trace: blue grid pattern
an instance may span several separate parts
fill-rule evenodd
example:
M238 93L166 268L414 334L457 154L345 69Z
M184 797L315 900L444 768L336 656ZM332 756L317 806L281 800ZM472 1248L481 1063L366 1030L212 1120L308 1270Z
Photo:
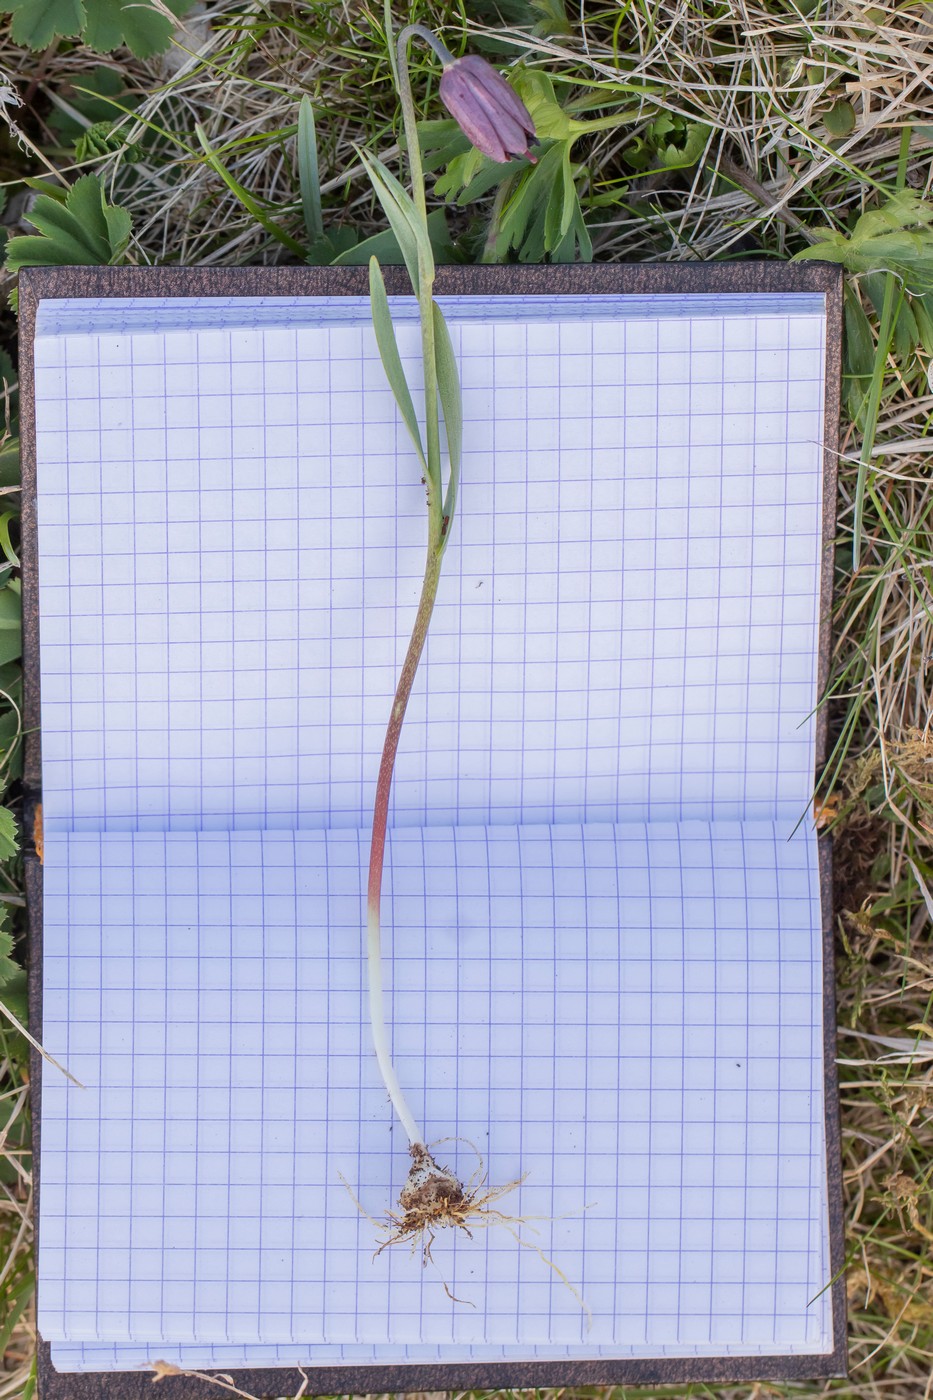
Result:
M810 795L820 526L821 320L771 315L755 318L526 324L454 322L468 426L463 496L418 687L409 710L394 795L394 823L799 817ZM362 327L38 339L44 800L49 831L364 826L369 819L387 708L422 578L424 493L372 344ZM416 330L400 330L410 376L417 379Z
M434 1246L438 1268L454 1292L477 1306L453 1310L436 1277L405 1249L370 1258L377 1237L340 1182L345 1177L375 1215L394 1201L406 1168L403 1151L388 1152L393 1120L371 1054L359 1052L364 992L359 944L368 851L367 832L75 834L56 843L46 865L46 937L54 951L69 937L75 950L48 970L44 1035L88 1089L49 1077L45 1087L40 1329L71 1340L357 1344L741 1345L766 1351L821 1341L828 1299L810 1305L822 1286L822 1145L813 1123L821 1107L819 963L811 942L820 907L812 841L768 824L653 824L395 829L387 856L387 941L395 1059L415 1111L439 1138L464 1137L481 1148L494 1182L529 1174L511 1209L539 1219L537 1240L582 1290L594 1317L589 1331L575 1299L535 1255L520 1251L506 1230L487 1230L478 1242L447 1232ZM464 1175L473 1168L469 1147L450 1146Z
M478 1356L718 1354L830 1349L825 1220L818 896L812 835L784 840L806 807L812 776L821 481L823 316L813 297L720 298L584 303L449 304L469 426L461 511L400 760L393 807L394 1031L402 1079L435 1131L478 1139L496 1181L532 1169L518 1208L551 1217L542 1239L594 1309L593 1331L541 1262L506 1238L438 1245L445 1276L480 1307L453 1309L437 1281L391 1252L371 1264L372 1234L334 1176L341 1169L377 1214L394 1198L402 1168L361 1020L359 871L387 708L421 580L425 509L416 471L359 307L203 305L44 305L36 338L45 807L47 1044L89 1087L44 1086L42 1326L62 1367L109 1369L169 1354L181 1364ZM403 359L417 381L416 333L398 304Z

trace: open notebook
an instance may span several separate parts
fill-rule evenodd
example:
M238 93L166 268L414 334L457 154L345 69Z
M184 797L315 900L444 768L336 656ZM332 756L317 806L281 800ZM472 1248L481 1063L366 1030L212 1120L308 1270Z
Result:
M581 268L580 292L483 292L443 299L464 384L465 444L461 503L421 672L404 730L392 801L384 920L394 1053L405 1090L441 1158L469 1177L479 1153L492 1185L526 1177L502 1205L587 1302L506 1228L438 1236L429 1269L403 1246L372 1257L380 1238L347 1189L375 1217L394 1206L408 1161L372 1056L365 1004L362 925L371 802L388 708L421 582L425 531L423 491L359 295L261 295L218 295L146 295L140 273L104 274L69 297L67 273L33 275L36 522L41 653L44 1046L84 1087L42 1067L39 1325L57 1371L129 1370L162 1360L186 1367L402 1367L435 1362L452 1385L507 1374L621 1376L639 1359L688 1359L679 1374L717 1377L729 1359L802 1375L838 1368L841 1315L830 1286L834 1161L827 1142L822 881L812 820L823 526L828 277L772 276L770 290L619 292ZM409 379L420 380L415 303L401 296L392 305Z

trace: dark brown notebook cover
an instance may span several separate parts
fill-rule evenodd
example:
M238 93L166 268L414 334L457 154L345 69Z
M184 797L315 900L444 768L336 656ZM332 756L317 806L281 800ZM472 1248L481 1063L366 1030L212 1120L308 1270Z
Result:
M235 1371L232 1377L240 1392L262 1397L301 1393L416 1391L635 1384L728 1383L841 1375L846 1366L843 1207L836 1070L831 859L828 839L821 840L820 871L823 918L823 1045L834 1344L831 1354L578 1360L474 1361L445 1364L351 1365ZM42 300L64 298L281 297L366 295L365 269L259 268L219 269L141 268L25 269L20 280L23 483L23 572L27 830L33 831L41 801L40 685L36 499L36 448L33 388L33 340L37 308ZM825 296L827 337L824 459L823 554L818 693L824 694L829 674L834 525L841 354L842 281L839 269L822 264L724 263L617 266L440 268L436 288L438 295L625 295L721 293L738 294L808 292ZM125 1400L150 1394L151 1372L59 1374L52 1365L48 1343L40 1342L39 1392L43 1399L118 1396ZM42 1039L42 866L34 848L25 856L30 934L30 1007L32 1031ZM32 1063L37 1226L41 1230L40 1150L42 1081L50 1072L36 1054ZM168 1399L207 1394L200 1379L177 1376L160 1380L159 1393ZM820 772L827 754L827 712L819 709L816 732L816 771ZM407 292L405 276L391 268L386 275L389 292Z

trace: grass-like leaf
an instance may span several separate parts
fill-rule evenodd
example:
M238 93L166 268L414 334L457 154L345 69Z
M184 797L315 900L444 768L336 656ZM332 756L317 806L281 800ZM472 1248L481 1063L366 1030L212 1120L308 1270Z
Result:
M195 131L208 163L261 226L274 238L296 256L303 257L305 253L303 246L289 234L261 207L259 203L235 178L227 169L211 145L202 127L197 123Z
M299 106L297 141L297 152L300 190L304 220L309 239L312 245L324 239L324 231L315 122L312 105L308 96L303 96Z
M415 294L419 294L421 279L420 269L424 265L433 275L434 264L429 237L422 225L410 196L393 174L380 161L361 149L359 154L399 245Z
M369 281L372 316L375 337L386 376L424 472L427 476L429 472L416 414L401 359L382 274L377 259L372 257L369 264Z
M443 514L448 522L452 519L455 511L461 464L463 427L461 386L456 358L446 321L437 303L432 303L435 338L435 359L439 395L445 426L450 467L448 484L444 499Z

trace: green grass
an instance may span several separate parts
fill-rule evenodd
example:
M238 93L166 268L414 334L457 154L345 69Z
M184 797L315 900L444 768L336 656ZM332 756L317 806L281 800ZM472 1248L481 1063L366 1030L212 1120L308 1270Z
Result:
M843 1384L737 1387L727 1394L823 1394L917 1400L933 1395L933 943L933 740L928 732L933 682L933 434L931 430L931 251L920 221L903 224L900 263L891 246L848 245L846 421L841 446L835 655L830 706L835 746L823 789L837 837L839 1023L851 1329L851 1379ZM823 228L851 237L857 217L909 191L929 211L933 121L929 11L922 3L849 6L824 0L625 0L615 3L506 0L459 5L421 4L411 16L439 27L455 53L468 46L550 78L558 101L574 119L597 121L572 146L574 189L598 259L787 258L820 242ZM288 261L308 243L296 145L299 100L310 97L316 121L325 232L376 233L383 227L354 147L362 143L390 160L397 141L397 110L377 11L355 3L277 4L261 11L230 0L210 0L165 59L138 60L124 53L105 60L64 40L37 60L0 35L0 60L29 102L11 116L24 137L1 146L10 225L21 234L23 177L56 171L68 183L90 170L134 217L128 260L211 265ZM22 1038L6 1036L0 1096L6 1162L0 1178L0 1331L6 1352L0 1397L26 1393L32 1350L28 1159L20 1128L26 1121ZM447 212L460 257L489 256L519 185L514 183ZM438 117L435 68L427 63L414 82L429 117ZM16 803L15 722L0 720L10 795ZM8 475L1 514L18 504ZM16 546L15 531L0 543L8 558ZM11 348L12 318L2 324Z

